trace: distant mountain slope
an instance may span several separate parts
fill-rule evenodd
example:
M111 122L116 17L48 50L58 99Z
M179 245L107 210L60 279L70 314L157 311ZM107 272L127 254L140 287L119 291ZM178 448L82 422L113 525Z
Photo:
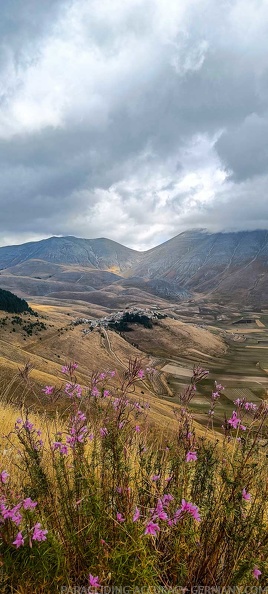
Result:
M21 296L34 295L64 295L80 293L82 300L84 292L89 300L89 292L97 290L98 294L91 299L94 303L98 297L104 305L106 287L113 287L108 291L117 295L115 285L143 292L176 301L188 298L193 294L198 294L211 299L263 305L268 305L268 231L263 230L227 233L210 233L201 229L185 232L162 244L146 252L137 252L108 239L80 239L73 237L52 238L16 246L0 248L0 278L3 288L18 290Z
M236 300L243 299L247 302L268 303L268 231L262 230L231 233L209 233L205 231L196 230L183 233L145 253L138 267L133 266L133 273L138 272L140 276L149 279L163 279L190 291L223 298L227 300Z
M33 259L37 259L56 264L73 264L87 266L91 268L101 269L105 270L110 269L116 273L131 267L140 257L139 253L116 242L105 238L95 239L82 239L70 236L71 237L54 237L36 242L32 242L19 245L9 246L0 248L0 269L5 269Z

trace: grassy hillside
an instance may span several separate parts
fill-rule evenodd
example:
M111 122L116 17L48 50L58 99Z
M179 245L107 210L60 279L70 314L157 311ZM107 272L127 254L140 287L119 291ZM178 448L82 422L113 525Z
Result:
M0 431L3 435L0 452L1 530L1 592L13 591L22 594L55 594L61 591L99 591L103 588L122 587L127 591L184 589L212 587L230 588L257 585L264 588L268 579L267 496L268 460L263 449L267 434L268 407L261 405L255 408L245 401L234 404L235 412L225 423L224 437L220 441L213 429L213 415L209 415L207 431L200 438L196 432L193 418L188 408L196 386L207 373L197 368L188 388L184 392L175 419L175 432L163 420L161 432L150 420L146 400L133 396L136 387L146 375L139 360L132 359L121 381L115 387L113 374L100 371L92 377L90 388L85 389L77 383L78 368L73 362L63 368L61 394L65 401L65 413L61 416L57 411L59 391L55 386L44 387L43 398L54 402L54 418L30 413L22 406L17 411L9 406L1 406ZM223 386L216 385L211 396L210 409L215 410L222 396Z

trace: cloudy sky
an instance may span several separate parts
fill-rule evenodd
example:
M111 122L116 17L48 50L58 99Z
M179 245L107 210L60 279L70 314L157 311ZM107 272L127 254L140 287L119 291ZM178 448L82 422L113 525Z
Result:
M268 228L268 0L95 0L8 0L0 5L0 246L55 235L74 235L82 237L108 237L138 249L149 248L189 228L199 227L217 230Z

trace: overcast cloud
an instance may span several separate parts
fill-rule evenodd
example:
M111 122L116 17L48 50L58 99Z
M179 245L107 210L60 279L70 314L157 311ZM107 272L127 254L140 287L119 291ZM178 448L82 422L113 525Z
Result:
M268 0L117 0L10 0L1 4L0 27L0 246L55 235L74 235L82 237L108 237L138 249L147 249L189 228L200 227L217 230L268 228Z

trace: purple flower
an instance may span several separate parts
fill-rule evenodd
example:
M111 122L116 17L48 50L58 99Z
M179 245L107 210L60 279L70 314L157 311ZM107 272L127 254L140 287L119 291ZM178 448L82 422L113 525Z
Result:
M254 578L258 580L260 575L263 573L258 569L259 568L255 566L255 568L253 570L253 574Z
M46 539L46 535L48 532L47 530L41 529L41 524L37 522L33 528L33 534L32 539L40 542L41 541L45 541Z
M143 371L141 368L138 372L137 376L141 379L143 379L145 375L144 371Z
M95 386L94 386L91 392L91 395L95 397L97 397L101 394L100 393L97 387Z
M186 456L186 462L190 462L198 460L197 459L197 453L194 451L189 451Z
M54 386L45 386L44 390L43 388L42 391L43 392L47 395L51 395L52 394L54 390Z
M236 411L233 411L232 416L228 421L229 425L235 429L237 429L237 428L242 430L246 430L246 427L242 425L241 424L241 419L238 418Z
M138 508L136 506L135 511L133 517L133 522L137 522L135 521L139 520L140 516L140 512Z
M116 517L117 517L117 521L120 523L122 523L126 520L125 519L122 515L121 513L117 512Z
M21 503L20 503L10 510L7 510L7 517L9 517L13 523L14 522L18 527L21 522L22 518L22 516L18 510L20 509L21 505ZM4 517L4 514L3 515Z
M151 481L155 482L159 480L160 479L160 475L152 475L151 477Z
M108 435L108 431L106 427L102 427L104 428L100 428L100 433L101 437L104 437Z
M25 510L32 509L33 509L37 506L37 502L31 501L33 500L29 497L23 500L23 506Z
M141 426L137 425L135 427L135 432L138 433L140 432L140 427Z
M21 532L18 532L18 533L15 539L12 544L16 546L16 548L20 548L19 547L24 545L24 539Z
M215 401L216 400L220 397L220 393L217 391L211 393L213 394L211 395L212 399L213 400Z
M67 365L62 366L62 370L61 368L62 373L66 374L71 373L72 373L76 368L77 370L78 364L74 362Z
M60 448L60 453L63 455L68 455L68 446L66 444L62 444Z
M157 503L157 504L154 515L153 514L153 519L166 520L168 520L168 516L166 512L165 512L163 508L163 504L161 499L159 499Z
M158 534L156 533L160 531L160 528L158 524L153 522L154 521L149 521L146 526L144 534L148 534L150 535L155 536Z
M104 399L105 398L109 397L110 393L109 390L104 390L103 395Z
M33 423L32 423L27 419L24 424L24 428L28 430L29 431L31 431L32 430L34 426Z
M198 507L195 505L182 499L182 503L180 508L175 512L174 522L176 523L176 521L180 518L182 514L187 513L188 513L198 522L202 521L201 520Z
M162 498L162 502L164 506L169 505L170 502L173 501L174 497L170 494L164 494L164 496Z
M245 410L250 411L255 411L257 409L257 405L251 402L245 402L244 407Z
M101 586L101 584L99 582L99 577L97 576L94 577L92 574L89 574L89 578L88 578L90 586L96 588L100 588Z
M106 377L106 373L103 372L99 374L98 379L101 381L105 379Z
M244 487L242 491L242 496L244 500L248 501L252 498L251 497L250 493L246 492L246 490Z
M0 477L0 481L4 484L6 484L9 476L9 473L5 470L1 472Z

